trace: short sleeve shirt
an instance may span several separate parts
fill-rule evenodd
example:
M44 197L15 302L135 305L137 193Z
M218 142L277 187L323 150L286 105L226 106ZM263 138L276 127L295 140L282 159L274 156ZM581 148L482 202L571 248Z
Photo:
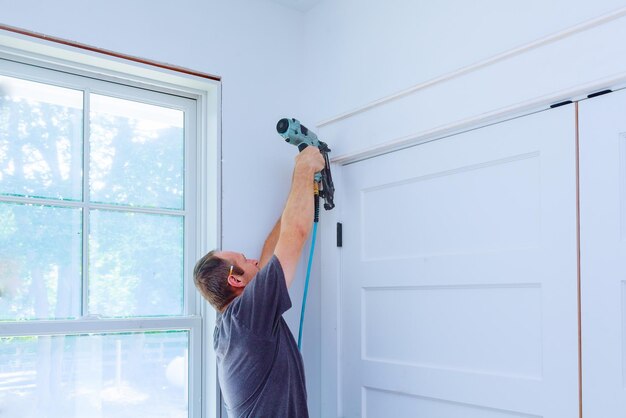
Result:
M273 256L245 288L242 294L234 299L218 319L214 334L214 347L216 352L220 385L229 417L308 417L304 371L302 358L292 333L281 315L292 306L281 265L277 257Z

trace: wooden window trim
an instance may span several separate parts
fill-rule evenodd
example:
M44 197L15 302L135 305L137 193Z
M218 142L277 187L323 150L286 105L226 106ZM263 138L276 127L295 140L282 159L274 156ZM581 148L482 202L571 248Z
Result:
M216 81L221 81L221 77L174 65L155 61L143 58L125 54L112 51L73 41L68 40L31 31L24 29L2 24L0 24L0 30L2 30L27 36L76 48L134 62L164 69L193 76Z

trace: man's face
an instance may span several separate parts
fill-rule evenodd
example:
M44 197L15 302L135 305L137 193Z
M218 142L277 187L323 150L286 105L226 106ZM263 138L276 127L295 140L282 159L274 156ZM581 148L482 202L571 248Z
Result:
M260 269L258 260L246 258L244 254L236 252L228 251L222 251L215 255L229 262L233 261L238 266L245 272L241 276L233 274L238 279L246 285L253 279Z

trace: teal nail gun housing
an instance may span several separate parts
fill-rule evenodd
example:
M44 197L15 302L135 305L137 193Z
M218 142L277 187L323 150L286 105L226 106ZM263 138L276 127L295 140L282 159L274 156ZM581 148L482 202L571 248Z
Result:
M334 186L330 169L330 164L328 156L331 150L328 148L327 144L319 140L316 134L307 128L294 118L284 118L278 121L276 128L278 133L284 138L286 142L296 146L301 151L308 146L313 146L319 149L325 160L325 167L321 172L316 174L315 179L321 186L319 192L319 196L324 199L324 208L327 210L334 208Z

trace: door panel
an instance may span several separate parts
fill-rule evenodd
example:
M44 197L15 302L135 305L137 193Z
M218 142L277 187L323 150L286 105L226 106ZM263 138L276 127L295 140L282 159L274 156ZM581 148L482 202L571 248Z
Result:
M583 417L622 418L626 415L626 230L626 92L621 91L581 102L579 108L580 144L581 254L581 269L583 396Z
M342 250L340 300L340 396L344 416L453 418L570 417L578 416L578 366L575 119L574 106L565 106L435 141L345 166L342 173L344 246Z

